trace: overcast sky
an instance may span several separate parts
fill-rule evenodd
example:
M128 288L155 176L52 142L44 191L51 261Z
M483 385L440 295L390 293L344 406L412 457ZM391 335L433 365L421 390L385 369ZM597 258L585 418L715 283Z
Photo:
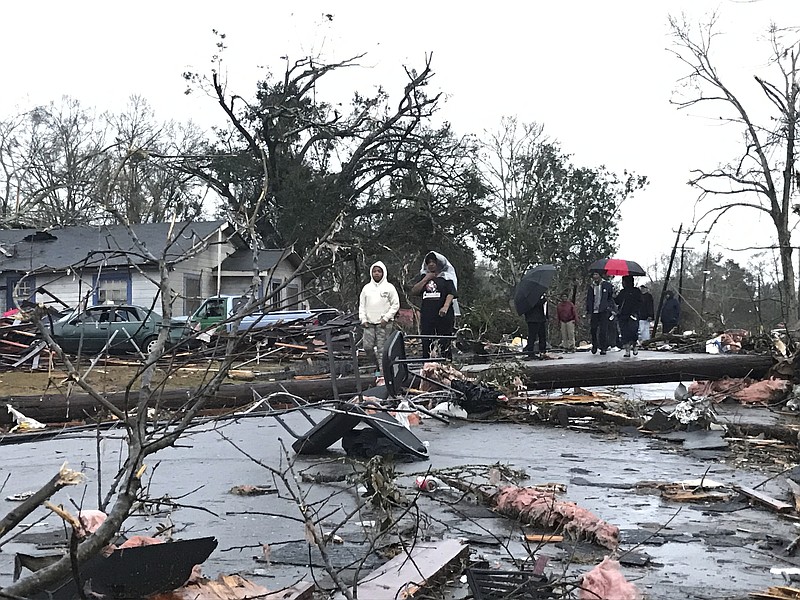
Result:
M530 2L497 0L487 3L425 2L410 0L400 3L352 2L190 2L141 0L134 2L40 0L4 4L0 40L5 83L0 98L0 116L68 95L97 110L121 110L132 93L146 97L160 119L193 120L206 126L223 120L220 109L200 95L185 96L182 71L208 72L216 40L212 28L225 33L228 47L224 54L230 89L248 98L266 68L280 74L286 57L316 56L333 61L366 52L362 67L338 79L336 88L319 87L319 94L345 99L356 89L367 93L379 84L396 94L403 84L403 65L420 66L426 52L433 52L434 87L447 94L442 114L462 134L497 129L503 115L544 124L545 130L580 166L605 166L620 173L625 169L649 176L651 185L622 207L619 256L650 264L657 255L670 252L679 223L691 223L696 194L685 184L692 168L711 168L733 156L737 137L710 114L680 112L668 102L684 69L669 52L668 15L684 14L696 21L716 9L725 37L719 40L716 54L721 74L746 98L760 104L752 74L763 73L769 52L762 39L770 23L800 26L800 2L789 0L719 0ZM757 225L755 212L739 213L728 221L716 240L717 251L772 241L771 229ZM747 255L728 253L745 264ZM687 244L701 250L700 239Z

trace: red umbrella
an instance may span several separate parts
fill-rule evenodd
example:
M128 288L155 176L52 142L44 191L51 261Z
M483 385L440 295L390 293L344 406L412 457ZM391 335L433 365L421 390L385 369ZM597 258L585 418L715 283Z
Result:
M644 276L646 273L637 262L616 258L610 258L608 259L600 259L593 262L588 269L591 272L595 271L600 272L604 272L609 275L616 276L616 275L623 276L627 275L638 276Z

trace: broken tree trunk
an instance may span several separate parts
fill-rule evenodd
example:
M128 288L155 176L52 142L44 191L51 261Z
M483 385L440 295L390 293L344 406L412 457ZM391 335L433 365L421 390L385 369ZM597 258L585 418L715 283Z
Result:
M560 360L529 361L524 364L524 381L529 389L557 389L587 386L627 385L676 381L718 379L725 377L742 377L763 378L774 363L773 357L760 355L720 355L660 353L648 352L632 358L623 358L619 352L603 356L580 353L571 355ZM468 365L461 370L468 376L490 374L495 365Z
M221 386L218 392L205 403L204 410L231 410L244 406L253 401L253 390L264 396L285 390L310 402L331 399L333 396L330 378L316 380L290 380ZM47 393L40 396L14 397L12 406L26 416L44 423L58 423L79 420L91 419L103 413L103 408L87 394L73 394L68 398L60 393ZM160 410L178 410L185 406L187 395L192 391L185 389L169 389L154 395L153 405L158 404ZM122 410L134 405L135 394L128 398L124 392L106 394L107 400ZM340 395L357 394L356 378L352 377L336 378L336 384ZM0 413L0 423L11 423L11 417L3 409Z

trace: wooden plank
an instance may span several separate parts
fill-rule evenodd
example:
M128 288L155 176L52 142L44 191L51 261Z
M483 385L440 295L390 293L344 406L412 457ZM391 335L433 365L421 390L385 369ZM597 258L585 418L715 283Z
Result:
M540 543L553 543L562 542L564 538L562 535L548 534L526 534L524 537L525 540L529 542Z
M794 500L795 510L800 511L800 484L799 484L791 478L787 478L787 482Z
M284 343L285 342L276 342L275 345L277 347L296 349L306 351L310 350L308 346L304 345Z
M800 588L797 588L785 586L772 586L763 592L752 592L750 595L751 598L755 599L772 600L770 599L785 600L789 600L800 599Z
M752 488L738 486L734 486L735 490L760 504L761 504L779 513L789 512L794 509L793 505L780 501L769 496Z
M385 564L361 579L358 584L358 597L371 600L400 600L418 597L428 581L457 561L469 555L469 546L461 544L458 540L450 539L435 543L417 543L409 552L398 555Z
M39 354L46 346L46 342L42 340L35 344L34 345L29 352L24 355L11 366L13 367L18 367L32 357Z

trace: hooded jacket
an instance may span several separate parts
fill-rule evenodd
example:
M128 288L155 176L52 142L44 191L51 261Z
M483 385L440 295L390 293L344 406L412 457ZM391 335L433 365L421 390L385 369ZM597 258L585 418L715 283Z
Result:
M458 289L458 281L455 269L448 259L441 254L435 251L429 251L425 256L425 257L420 268L420 275L424 276L427 272L427 266L425 260L429 254L433 254L436 258L440 271L439 275L445 279L452 281L455 288ZM457 298L452 301L452 304L455 316L460 316L461 313Z
M369 267L369 281L362 289L359 301L359 318L361 323L378 324L383 320L392 321L399 308L399 297L395 287L387 281L387 270L385 264L381 261L377 261ZM383 270L383 277L376 283L372 277L372 269L376 266Z

